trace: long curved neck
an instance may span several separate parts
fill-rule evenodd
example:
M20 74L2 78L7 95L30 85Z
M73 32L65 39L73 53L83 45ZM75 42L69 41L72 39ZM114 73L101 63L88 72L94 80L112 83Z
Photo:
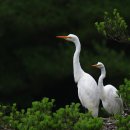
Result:
M104 66L102 69L101 67L101 74L98 81L98 85L100 90L100 98L103 99L104 99L104 89L103 80L106 76L106 71Z
M81 49L81 45L79 40L78 38L75 42L76 49L73 57L73 65L74 79L76 83L77 83L81 77L84 71L82 70L79 59Z

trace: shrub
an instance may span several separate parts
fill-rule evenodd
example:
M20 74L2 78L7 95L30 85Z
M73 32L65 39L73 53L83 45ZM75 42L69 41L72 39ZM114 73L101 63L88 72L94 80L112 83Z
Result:
M3 127L8 126L8 128L10 128L20 130L62 130L87 130L98 130L102 127L103 123L102 119L100 118L93 118L90 113L84 113L86 114L81 113L79 107L80 105L77 103L73 103L70 105L66 105L65 108L60 108L55 112L52 111L54 100L50 100L47 98L45 98L40 101L36 101L32 103L32 107L27 109L26 111L24 110L18 111L15 104L11 107L9 115L5 115L1 114L0 116L2 117L0 121L2 122Z
M109 12L104 12L104 21L100 22L96 22L95 25L99 33L103 34L106 37L110 39L114 40L118 42L128 42L128 40L130 40L129 36L128 35L127 29L127 25L123 17L121 17L118 11L116 10L118 9L114 9L112 14L108 13Z
M126 108L129 108L130 106L130 80L126 79L124 79L124 84L123 84L119 86L119 91L123 99L124 104Z
M117 121L116 124L116 125L118 129L119 130L129 130L130 128L130 115L129 115L126 117L124 117L120 115L116 115L115 117Z

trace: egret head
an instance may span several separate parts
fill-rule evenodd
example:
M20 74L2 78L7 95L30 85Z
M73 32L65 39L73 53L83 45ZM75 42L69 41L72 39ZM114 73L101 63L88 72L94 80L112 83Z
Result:
M78 38L77 36L73 34L69 34L68 36L56 36L57 38L61 38L66 40L69 41L74 42L79 39Z
M96 64L92 65L92 66L100 69L104 68L104 64L100 62L99 62Z

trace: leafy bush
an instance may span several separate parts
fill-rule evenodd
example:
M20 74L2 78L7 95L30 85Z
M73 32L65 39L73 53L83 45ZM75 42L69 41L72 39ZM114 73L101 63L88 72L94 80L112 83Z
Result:
M52 111L54 100L50 100L47 98L45 98L41 101L36 101L32 103L32 107L27 109L27 111L24 110L18 111L15 103L11 108L10 113L9 115L5 115L1 114L0 116L3 118L0 118L1 124L2 124L4 128L5 126L9 128L20 130L62 130L87 130L100 130L103 124L103 122L101 118L93 118L90 113L84 113L86 114L80 113L79 104L72 103L71 105L66 105L65 108L61 108L59 109L55 112ZM1 113L3 113L2 110Z
M118 129L119 130L129 130L130 128L130 115L129 115L125 117L124 117L120 115L116 115L115 117L117 121L116 124L116 125Z
M0 127L5 128L11 127L10 126L8 122L7 120L6 122L6 116L10 113L10 109L12 109L8 106L4 105L0 105Z
M120 85L119 87L119 91L123 99L123 100L125 107L130 109L130 80L126 79L124 79L124 84Z
M66 105L65 108L59 108L59 109L55 111L53 110L54 106L54 99L51 100L47 98L44 98L40 101L36 101L32 102L32 107L28 108L27 109L27 110L22 109L21 111L17 110L16 104L11 105L13 106L9 106L1 105L0 108L0 126L3 128L19 130L101 130L104 128L105 124L104 125L103 120L101 117L97 117L93 118L91 115L91 113L81 113L80 110L80 104L78 103L71 103L71 105ZM116 115L114 116L115 120L115 124L119 130L129 130L130 124L130 115L124 116L120 115Z
M118 129L119 130L129 130L130 128L130 80L126 79L124 79L124 84L120 85L119 88L119 92L123 100L124 105L125 115L121 116L122 115L115 115L115 119L118 121L116 121L116 125Z
M116 10L118 9L114 9L112 14L110 14L107 12L104 13L104 21L100 22L96 22L95 25L99 33L103 34L106 37L110 39L112 39L119 42L128 42L126 41L130 40L130 38L128 36L127 27L128 27L123 17L121 17L118 11Z

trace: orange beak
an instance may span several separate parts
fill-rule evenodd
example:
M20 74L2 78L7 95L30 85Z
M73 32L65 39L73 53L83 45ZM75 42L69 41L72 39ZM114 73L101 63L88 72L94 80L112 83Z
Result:
M56 38L66 39L71 37L69 36L56 36Z

